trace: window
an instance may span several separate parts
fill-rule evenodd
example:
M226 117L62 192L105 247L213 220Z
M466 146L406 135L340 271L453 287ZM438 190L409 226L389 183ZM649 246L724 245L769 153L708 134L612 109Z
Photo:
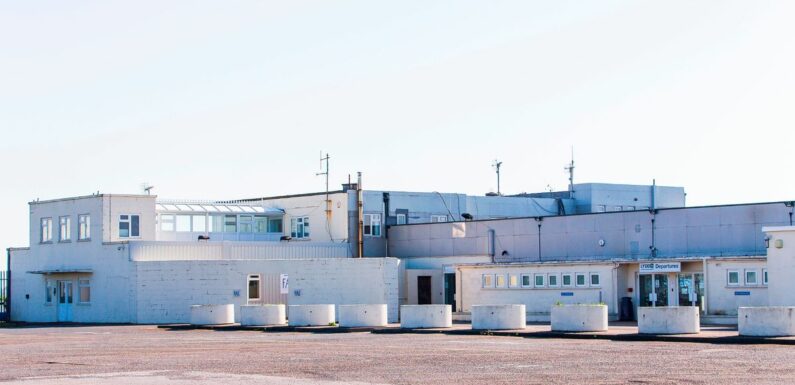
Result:
M739 286L740 284L740 273L737 271L727 271L727 285L732 286Z
M238 232L243 233L249 233L253 232L253 224L254 220L252 215L240 215L238 218Z
M586 286L586 275L583 273L577 273L575 274L576 280L575 284L579 287Z
M600 275L597 273L590 273L590 286L594 286L596 287L600 286Z
M248 300L260 300L260 275L248 275Z
M175 229L175 215L169 214L161 214L160 217L160 225L161 231L174 231Z
M768 285L768 273L767 269L763 269L762 272L762 279L763 277L762 284L764 285Z
M755 270L746 270L745 273L745 284L748 285L757 285L758 283L757 271Z
M209 228L211 232L222 233L224 229L224 216L222 215L213 215L209 217L210 222L209 220L208 228Z
M535 274L534 279L534 286L537 287L544 287L545 285L545 274Z
M224 232L229 233L236 233L237 231L237 216L235 215L225 215L224 218Z
M187 215L176 215L176 231L179 232L190 232L191 230L191 216Z
M448 217L446 216L448 215L431 215L431 222L434 223L443 222L447 222Z
M573 286L572 285L572 275L570 274L563 274L562 277L562 286L567 287Z
M291 236L298 239L307 238L309 237L309 217L299 217L297 218L291 218Z
M52 218L41 218L41 229L40 242L44 243L52 241Z
M496 281L496 285L494 285L498 288L505 288L506 286L506 276L503 274L499 274L495 275Z
M45 298L45 303L50 304L53 302L53 298L57 297L56 296L56 290L55 281L50 280L46 280L45 285L45 291L46 289Z
M254 231L257 233L267 233L268 231L268 219L266 216L258 215L254 217Z
M193 215L192 218L192 231L195 232L206 232L206 217L203 215Z
M509 277L509 281L508 283L510 288L515 288L519 286L518 283L518 276L514 274L511 274Z
M531 285L531 278L529 274L523 274L521 275L522 287L530 287Z
M90 231L90 216L86 214L78 215L78 240L89 240L91 236Z
M482 284L483 288L490 288L494 287L494 276L491 274L483 274L482 277Z
M71 218L68 216L63 216L59 218L59 241L63 242L71 240L71 230L70 232L71 224Z
M364 227L363 231L366 236L381 237L381 214L364 214Z
M86 279L78 279L78 290L79 296L78 303L90 303L91 299L91 295L90 280Z
M119 216L119 237L121 238L140 237L140 227L139 215L123 214Z
M559 285L558 275L556 274L549 274L548 279L548 286L551 287L558 287Z
M273 233L283 233L283 220L280 218L270 218L268 221L268 232Z
M396 214L396 224L399 225L403 225L407 223L406 216L406 214Z

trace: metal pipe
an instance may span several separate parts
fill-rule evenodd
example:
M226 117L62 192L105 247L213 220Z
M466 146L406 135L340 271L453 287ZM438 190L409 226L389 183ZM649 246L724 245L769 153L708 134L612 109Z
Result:
M357 184L357 217L358 227L357 231L358 237L358 250L357 257L362 259L363 255L363 202L362 179L362 172L357 172L358 179Z
M6 321L11 321L11 278L12 274L11 269L11 249L7 247L7 259L6 270L7 268L6 277L6 284L5 303Z
M388 221L390 210L390 195L387 191L382 194L384 205L384 223L383 221L384 247L385 247L384 254L385 257L389 257L388 235L389 225Z

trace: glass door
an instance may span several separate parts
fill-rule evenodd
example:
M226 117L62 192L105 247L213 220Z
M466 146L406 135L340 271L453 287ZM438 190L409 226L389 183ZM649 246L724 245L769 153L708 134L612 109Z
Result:
M665 274L643 274L639 276L639 286L640 290L639 295L639 306L651 307L664 306L668 306L668 276Z
M702 299L704 295L704 282L702 273L694 273L690 274L679 274L678 278L679 288L679 306L697 306L703 310Z
M58 306L57 304L58 312L58 322L72 322L73 286L72 281L58 281Z

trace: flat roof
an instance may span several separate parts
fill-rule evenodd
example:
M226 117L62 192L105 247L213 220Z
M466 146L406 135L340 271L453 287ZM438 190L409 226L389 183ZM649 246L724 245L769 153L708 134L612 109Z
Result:
M60 198L55 199L43 200L38 200L27 202L31 205L38 204L50 203L62 201L75 200L95 198L108 197L120 197L143 198L156 198L156 195L134 194L109 194L105 193L103 194L95 194L80 196Z

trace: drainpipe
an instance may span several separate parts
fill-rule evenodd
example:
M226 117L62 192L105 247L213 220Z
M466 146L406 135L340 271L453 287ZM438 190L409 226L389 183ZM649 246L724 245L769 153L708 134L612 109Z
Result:
M363 201L362 178L362 172L357 172L358 179L357 182L357 220L358 226L357 233L358 249L357 257L362 259L363 255Z
M703 312L705 315L709 315L708 304L709 306L708 295L709 297L708 272L708 265L706 257L702 258L703 268L704 293L704 297L702 299Z
M11 280L12 276L11 265L11 249L7 247L7 258L6 291L5 305L6 307L6 321L11 321Z
M536 217L535 219L537 223L537 227L538 231L537 233L538 237L538 262L542 261L541 246L541 230L543 217Z
M384 239L384 256L389 257L388 233L389 227L389 221L388 221L390 210L390 205L389 207L390 200L390 196L389 192L382 193L384 205L384 223L383 227Z

